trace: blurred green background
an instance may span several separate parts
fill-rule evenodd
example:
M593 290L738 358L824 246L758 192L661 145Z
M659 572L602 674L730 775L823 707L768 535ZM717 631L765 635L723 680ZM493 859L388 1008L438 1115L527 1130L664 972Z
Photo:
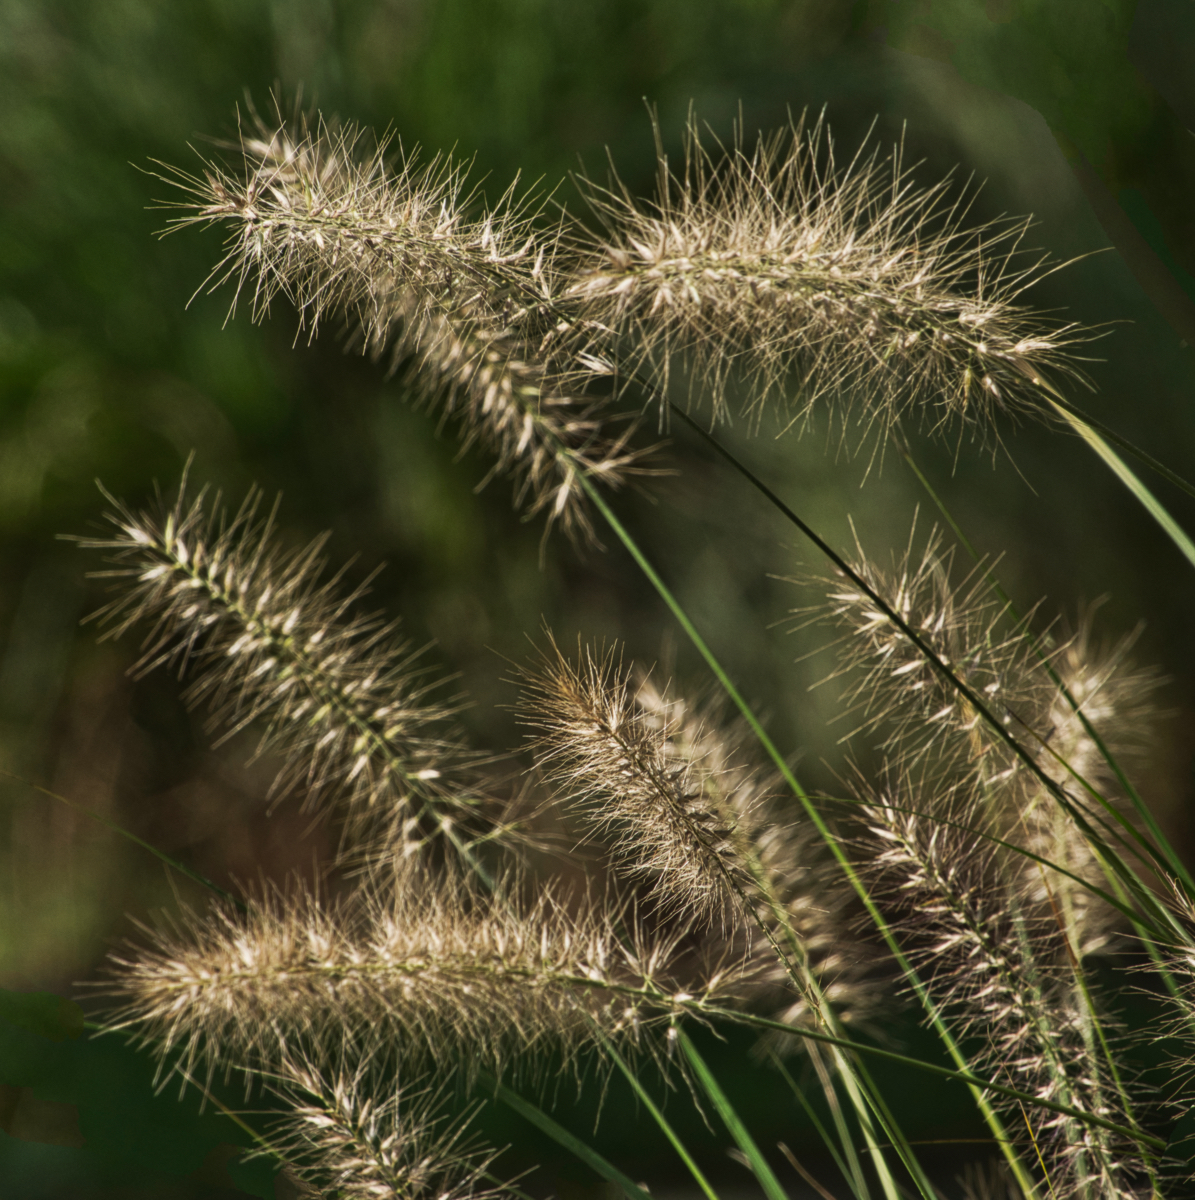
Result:
M901 138L926 185L950 171L983 181L972 215L1036 214L1030 242L1071 265L1035 289L1031 303L1107 329L1088 368L1098 390L1074 398L1190 478L1195 469L1195 11L1186 0L616 0L597 5L545 0L0 0L0 768L110 817L221 883L306 870L325 849L292 799L267 818L263 798L273 773L246 735L216 750L169 676L130 681L136 638L101 645L79 619L103 601L92 562L55 535L88 533L104 508L93 480L133 503L173 486L190 451L196 475L237 499L252 482L283 494L282 524L296 540L332 529L331 557L356 579L386 561L372 594L472 697L465 720L478 745L497 752L519 746L508 673L546 620L560 639L619 637L642 662L675 652L677 677L703 687L704 675L618 547L580 552L555 535L540 565L540 525L520 522L502 481L474 491L490 464L404 402L403 387L328 335L307 346L284 304L260 328L200 287L219 254L219 233L190 231L159 241L169 189L149 175L155 160L193 168L199 138L230 134L246 93L265 109L271 85L427 148L473 155L494 196L519 172L578 208L567 174L582 162L600 174L607 146L632 189L649 191L654 160L646 99L674 153L689 105L724 138L740 109L749 132L823 104L842 154L853 152L871 126L883 146ZM1195 679L1190 570L1133 501L1074 439L1039 427L1004 428L999 453L972 442L914 444L919 461L1020 602L1074 622L1080 605L1107 595L1098 627L1111 638L1147 621L1136 655L1169 675L1145 792L1184 849L1192 850ZM833 686L808 691L828 662L796 659L816 644L786 631L785 614L811 597L778 577L823 565L681 430L672 430L675 475L619 498L617 506L811 785L831 788L844 761ZM6 776L0 783L0 986L72 995L137 917L192 895L147 855L88 818ZM148 1073L95 1067L96 1088L45 1081L18 1022L9 1053L33 1056L0 1080L0 1195L236 1195L221 1159L132 1166L159 1118L130 1117L111 1171L87 1156L116 1134L86 1131L93 1110L135 1113ZM815 526L845 546L852 517L868 550L882 558L903 546L921 493L896 455L868 474L815 424L801 439L732 427L726 436ZM1195 530L1195 505L1159 483L1156 492Z

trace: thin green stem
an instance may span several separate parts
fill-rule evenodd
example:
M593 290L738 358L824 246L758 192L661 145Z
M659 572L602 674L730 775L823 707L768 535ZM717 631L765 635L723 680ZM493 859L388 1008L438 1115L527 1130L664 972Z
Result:
M601 1037L603 1051L615 1062L639 1098L665 1135L701 1190L709 1200L719 1200L718 1196L672 1127L630 1067L607 1038Z
M813 1125L857 1200L866 1200L869 1194L859 1161L832 1084L816 1048L809 1047L809 1056L816 1068L841 1145L841 1152L835 1146L827 1130L815 1110L782 1061L774 1052L771 1056L772 1063L789 1085L799 1103Z
M900 946L888 924L867 891L842 847L796 778L789 765L674 596L602 497L596 486L584 475L579 480L587 495L659 594L775 765L784 781L801 803L814 826L845 874L889 948L902 972L916 992L934 1027L961 1072L966 1066L966 1060L922 981ZM1037 1188L1014 1150L1002 1123L979 1086L970 1085L976 1103L1004 1152L1014 1176L1028 1200L1037 1196Z

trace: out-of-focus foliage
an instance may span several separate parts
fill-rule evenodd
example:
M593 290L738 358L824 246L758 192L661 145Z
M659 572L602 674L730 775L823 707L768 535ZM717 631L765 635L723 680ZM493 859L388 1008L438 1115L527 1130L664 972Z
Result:
M125 678L138 649L131 641L100 645L77 621L102 600L78 553L54 535L86 532L102 506L94 478L133 503L174 483L192 451L197 475L239 498L252 482L283 492L282 525L297 542L330 527L332 559L357 558L353 579L388 561L373 594L473 698L465 718L480 747L503 752L520 741L505 676L544 616L563 639L620 635L640 662L665 653L666 615L618 551L581 553L553 539L541 567L539 526L520 524L500 483L473 494L489 463L457 449L379 368L342 350L331 330L309 347L283 307L261 328L200 287L220 250L215 232L156 239L169 189L152 176L154 159L193 169L204 135L235 136L237 100L267 110L270 85L427 147L472 153L491 194L519 177L579 211L567 174L579 161L600 178L606 146L632 190L649 192L654 158L645 97L674 153L690 106L725 140L740 113L749 134L824 105L842 157L850 157L873 122L879 144L902 138L925 184L953 169L989 180L972 207L975 220L1034 211L1033 240L1058 258L1093 254L1047 280L1031 300L1089 323L1115 322L1090 368L1099 393L1072 397L1189 476L1195 471L1195 172L1195 28L1184 0L621 0L598 5L544 0L183 0L0 0L0 747L0 767L112 818L216 880L309 870L327 841L290 802L264 815L272 764L245 765L255 742L244 736L215 750L169 677ZM1145 782L1165 820L1183 828L1195 727L1188 587L1175 551L1074 440L1039 428L1005 432L1009 454L915 445L916 456L984 551L1007 554L1001 574L1026 607L1044 593L1062 611L1109 591L1108 634L1150 621L1138 654L1174 677L1164 702L1176 712ZM773 627L794 601L771 579L812 554L676 429L677 474L619 500L622 510L735 676L768 712L780 744L802 753L809 781L829 786L842 760L830 691L806 692L820 666L792 662L808 646ZM0 984L62 992L90 973L132 913L170 902L170 886L155 860L71 808L7 777L0 784ZM767 426L743 451L841 546L852 515L871 548L901 542L921 493L895 453L880 468L826 451L825 430L772 442ZM1195 506L1159 486L1185 527L1195 527ZM696 664L678 647L676 671L700 682ZM0 1143L0 1177L17 1158Z

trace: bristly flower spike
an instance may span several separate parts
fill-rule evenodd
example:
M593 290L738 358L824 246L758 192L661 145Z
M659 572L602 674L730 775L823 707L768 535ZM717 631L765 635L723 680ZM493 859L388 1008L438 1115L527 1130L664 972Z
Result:
M390 1083L371 1078L366 1064L334 1071L310 1056L287 1057L271 1075L270 1089L290 1105L287 1114L274 1124L270 1143L308 1197L336 1195L344 1200L492 1200L507 1193L503 1188L483 1185L495 1152L466 1142L464 1124L451 1125L438 1112L437 1097L410 1085Z
M461 850L472 831L488 825L497 801L485 799L459 735L448 722L455 706L432 698L444 681L431 679L408 644L396 638L394 622L352 613L369 581L346 596L338 575L324 581L326 535L295 551L281 547L274 532L274 511L261 515L261 493L253 489L233 517L204 489L189 498L185 475L174 504L157 515L135 511L109 495L112 536L75 539L82 548L104 551L114 566L93 575L117 581L121 594L92 616L114 638L141 622L151 622L136 674L169 664L193 678L185 696L192 705L206 704L224 739L255 722L264 724L258 752L277 751L285 760L272 788L275 796L301 789L306 805L344 803L346 846L368 831L391 848L409 854L429 836L444 835Z
M999 828L982 785L973 776L953 783L930 774L918 778L897 771L888 786L859 789L868 833L864 846L867 869L900 909L894 925L902 934L911 957L920 964L946 1017L975 1050L975 1069L1048 1099L1131 1125L1115 1083L1090 1034L1088 1000L1075 984L1076 965L1066 930L1054 914L1026 903L1017 858L989 837ZM1039 1109L1021 1110L1017 1124L1029 1124L1034 1155L1041 1156L1054 1195L1128 1200L1147 1171L1137 1147L1123 1144L1101 1129Z
M749 993L781 1000L786 1023L826 1021L823 1000L832 1001L841 1019L861 1016L874 1006L875 986L859 969L858 941L848 933L842 885L825 871L805 830L782 819L749 755L745 731L725 726L625 666L616 650L585 649L574 666L553 641L536 666L521 673L525 691L520 705L524 721L533 730L536 761L564 800L574 803L592 829L611 837L620 868L650 883L653 902L703 926L713 925L734 944L747 943L754 967Z
M609 1038L630 1049L649 1043L648 1032L686 1014L701 1019L704 1008L734 994L737 975L714 964L694 983L691 954L680 946L682 931L659 935L644 930L629 906L607 898L576 913L548 887L532 903L521 901L511 880L499 880L493 892L447 875L432 876L413 858L384 877L378 873L340 902L326 902L298 883L251 900L244 914L217 904L206 918L185 914L180 928L145 930L149 943L114 955L104 993L120 999L110 1027L134 1029L164 1057L177 1049L187 1069L202 1061L210 1074L220 1069L266 1074L286 1053L342 1047L366 1061L396 1062L401 1069L495 1073L533 1068L541 1052L549 1050L571 1063L579 1050Z
M1072 638L1033 638L1027 616L1015 622L993 596L981 564L960 582L953 579L952 558L935 530L918 558L911 548L888 569L876 566L859 546L852 567L1022 746L1042 776L1028 767L871 597L845 576L827 582L826 602L814 612L840 632L837 675L847 678L845 698L865 731L882 731L889 758L909 771L919 760L952 760L985 785L990 814L1001 836L1071 873L1066 875L1024 860L1024 885L1042 910L1059 909L1080 955L1107 945L1113 913L1079 881L1102 887L1107 881L1092 843L1046 782L1060 788L1098 824L1103 816L1085 792L1091 786L1125 815L1132 811L1111 762L1131 766L1149 744L1154 692L1162 681L1158 671L1134 666L1128 657L1136 633L1104 648L1095 644L1090 610Z
M616 488L630 475L647 471L639 461L648 453L629 444L636 424L586 385L605 361L593 351L591 329L555 317L550 300L557 287L558 233L537 227L538 210L515 200L513 186L495 207L475 212L477 195L465 189L468 166L441 154L421 166L417 152L398 151L393 163L387 138L368 151L366 132L356 125L334 126L319 116L313 128L304 117L270 126L257 116L235 147L243 163L239 174L206 160L202 178L167 166L162 178L190 194L170 228L214 223L231 227L225 256L210 278L214 287L229 280L251 296L254 319L260 319L278 293L290 299L312 338L327 315L343 317L365 350L411 364L408 380L415 396L460 420L466 445L478 442L497 459L492 473L510 473L516 480L516 503L575 534L592 535L580 481L584 476Z
M684 168L675 174L659 147L659 182L653 203L637 200L616 177L608 188L582 178L579 186L605 228L580 246L585 262L569 294L579 313L618 332L637 364L664 388L678 362L696 390L710 393L715 421L724 416L731 377L745 375L750 414L757 423L772 398L795 386L787 423L806 418L822 398L837 404L844 423L854 408L861 424L883 436L905 412L914 412L931 428L990 418L995 411L1043 413L1034 384L1051 369L1079 377L1066 348L1087 338L1074 324L1049 324L1019 304L1022 293L1049 272L1042 260L1021 264L1026 221L1002 220L971 230L964 223L970 201L965 192L949 200L949 180L919 190L898 146L885 160L863 147L840 169L823 113L811 125L804 114L786 130L745 147L741 121L733 145L710 150L692 117L686 133Z

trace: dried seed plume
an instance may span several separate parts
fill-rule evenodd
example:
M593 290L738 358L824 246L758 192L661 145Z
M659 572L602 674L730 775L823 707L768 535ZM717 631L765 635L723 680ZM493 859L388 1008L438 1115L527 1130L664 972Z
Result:
M1131 1127L1120 1086L1092 1033L1093 1019L1107 1019L1091 1011L1091 992L1078 984L1080 969L1063 924L1026 901L1020 883L1020 863L992 840L993 827L983 789L972 778L954 784L931 777L896 776L889 786L860 790L868 833L864 853L868 871L896 906L896 926L956 1034L974 1049L973 1069L1036 1096ZM1116 1198L1134 1196L1147 1171L1137 1148L1105 1130L1047 1110L1022 1108L994 1096L993 1103L1009 1108L1010 1130L1029 1125L1032 1142L1024 1150L1041 1158L1054 1195Z
M179 927L145 931L149 942L114 955L106 993L119 999L111 1026L135 1028L163 1055L180 1048L183 1063L253 1072L267 1070L285 1054L344 1049L362 1060L397 1061L400 1069L500 1073L533 1068L540 1051L551 1049L567 1058L604 1037L633 1050L654 1029L686 1014L700 1018L704 1007L734 993L734 972L712 966L696 986L677 934L659 935L644 930L631 909L609 900L574 911L547 886L532 903L520 902L511 886L491 892L444 877L431 878L412 860L386 880L376 879L341 902L327 902L301 886L269 891L251 901L245 914L217 905L206 918L186 914Z
M341 802L346 812L345 845L355 844L367 833L409 853L429 837L443 835L460 847L473 829L494 833L497 804L480 789L474 762L450 720L455 704L435 698L443 689L408 644L396 638L395 625L375 615L353 615L367 584L346 595L338 576L324 579L326 535L299 549L286 549L276 537L275 508L263 514L261 493L253 489L233 516L206 488L189 497L184 476L176 501L157 512L135 510L109 496L111 535L76 539L81 547L104 552L113 566L94 575L115 580L118 596L92 616L114 637L143 622L149 625L137 674L168 664L192 679L185 696L192 705L208 705L212 728L223 728L225 738L256 722L263 727L258 751L279 753L284 762L272 788L276 796L300 789L308 806Z
M555 315L553 297L558 288L558 233L540 227L536 207L516 201L513 188L489 209L467 185L468 166L442 154L425 163L384 138L371 150L365 129L301 117L270 125L257 116L233 148L241 159L239 171L206 160L202 177L168 167L163 177L189 195L170 227L216 223L230 228L225 257L212 272L213 287L228 281L251 296L253 316L260 319L279 293L291 301L312 338L326 316L343 317L364 349L411 365L407 379L416 396L459 420L466 444L478 443L496 459L492 473L514 476L517 503L574 533L591 534L581 477L617 488L628 476L648 470L640 461L650 452L630 445L636 423L590 386L601 357L592 354L593 329Z
M620 333L638 364L665 388L675 360L712 397L714 418L724 416L731 377L745 376L749 410L756 419L774 398L789 391L788 422L802 420L823 399L831 401L882 435L907 412L934 429L962 422L989 422L994 412L1042 412L1035 385L1048 372L1078 375L1067 347L1085 338L1074 324L1050 323L1020 304L1021 295L1049 270L1021 249L1028 222L999 221L971 229L965 223L971 200L964 192L951 199L949 180L921 189L897 148L886 158L863 147L842 167L822 115L810 123L805 114L787 129L747 147L740 127L731 146L714 145L689 121L682 169L676 174L660 149L657 192L652 203L636 199L616 177L608 188L582 179L582 190L605 228L583 248L585 262L570 293L580 312Z
M783 819L763 772L752 763L745 732L695 708L682 697L657 688L648 675L624 666L619 651L586 648L574 666L553 642L538 664L523 673L522 714L534 733L537 764L592 828L611 838L620 868L650 885L654 902L745 946L754 967L746 994L782 1004L781 1018L790 1023L825 1021L824 1002L833 1003L840 1019L862 1015L874 1007L876 988L863 969L861 946L850 934L842 881L828 872L805 826Z
M286 1059L272 1075L271 1090L289 1104L288 1112L272 1129L271 1146L288 1165L292 1178L304 1189L304 1196L336 1196L348 1200L492 1200L507 1193L484 1182L495 1154L465 1140L465 1127L448 1123L439 1112L435 1096L414 1087L373 1078L363 1066L332 1071L316 1059Z

